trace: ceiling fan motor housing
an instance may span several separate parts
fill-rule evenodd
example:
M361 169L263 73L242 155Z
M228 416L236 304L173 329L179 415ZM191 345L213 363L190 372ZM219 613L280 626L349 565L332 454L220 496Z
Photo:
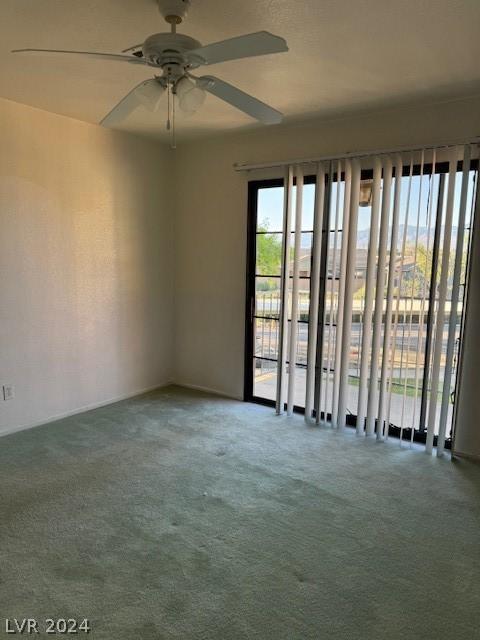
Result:
M192 0L158 0L158 6L161 14L167 22L173 22L177 24L181 23L186 16Z
M186 68L194 68L198 66L193 59L187 60L184 54L189 51L199 48L202 45L196 40L183 34L171 33L159 33L151 36L146 40L142 47L143 56L148 64L155 67L160 67L170 75L179 77L184 74Z

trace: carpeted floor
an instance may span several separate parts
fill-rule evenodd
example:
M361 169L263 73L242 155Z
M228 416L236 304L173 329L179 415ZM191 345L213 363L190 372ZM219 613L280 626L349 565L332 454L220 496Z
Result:
M427 458L423 452L400 449L395 441L384 444L305 425L302 418L275 417L271 409L170 387L162 390L0 439L0 637L6 636L4 618L35 618L41 622L47 617L89 619L92 627L90 638L116 640L182 639L229 640L245 639L274 640L473 640L480 637L480 469L468 463Z

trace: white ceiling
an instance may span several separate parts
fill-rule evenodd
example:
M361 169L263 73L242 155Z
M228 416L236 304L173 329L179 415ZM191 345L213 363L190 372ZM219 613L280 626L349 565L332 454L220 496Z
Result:
M359 110L466 96L480 92L480 0L193 0L187 20L178 30L200 40L203 44L263 29L286 38L290 52L213 66L208 70L284 112L287 122L318 116L331 116ZM122 96L140 81L153 75L150 69L111 62L60 56L21 57L9 54L10 49L26 47L91 50L115 52L141 42L150 34L169 30L158 12L155 0L0 0L0 95L9 99L90 122L98 122ZM209 95L202 109L194 116L182 119L180 127L183 137L257 126L251 119ZM152 115L140 107L121 128L154 136L165 136L164 111Z

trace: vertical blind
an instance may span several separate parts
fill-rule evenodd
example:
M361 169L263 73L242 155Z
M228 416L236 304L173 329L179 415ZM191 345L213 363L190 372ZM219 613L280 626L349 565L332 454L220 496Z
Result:
M284 185L283 234L281 253L278 352L275 411L292 415L299 393L303 394L306 420L331 423L333 428L344 429L347 423L356 426L357 433L386 441L394 424L402 442L406 431L411 442L416 431L424 431L426 452L442 455L452 414L452 391L459 354L459 325L464 304L467 268L465 264L475 206L479 208L477 193L477 146L466 145L316 163L308 318L307 357L303 385L298 378L300 262L306 255L302 242L302 223L306 169L301 163L285 167Z

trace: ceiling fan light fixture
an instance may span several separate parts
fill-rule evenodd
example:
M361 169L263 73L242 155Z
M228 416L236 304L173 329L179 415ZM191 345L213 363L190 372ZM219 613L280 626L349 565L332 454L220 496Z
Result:
M195 83L186 76L184 76L178 80L175 86L175 92L179 99L180 99L190 90L195 87Z
M158 110L163 92L163 89L157 80L149 80L138 87L135 91L136 96L141 104L148 110L155 113Z
M179 101L179 106L182 111L188 114L191 114L195 112L201 107L205 100L206 94L204 90L196 86L196 84L186 76L185 76L176 83L175 92Z

